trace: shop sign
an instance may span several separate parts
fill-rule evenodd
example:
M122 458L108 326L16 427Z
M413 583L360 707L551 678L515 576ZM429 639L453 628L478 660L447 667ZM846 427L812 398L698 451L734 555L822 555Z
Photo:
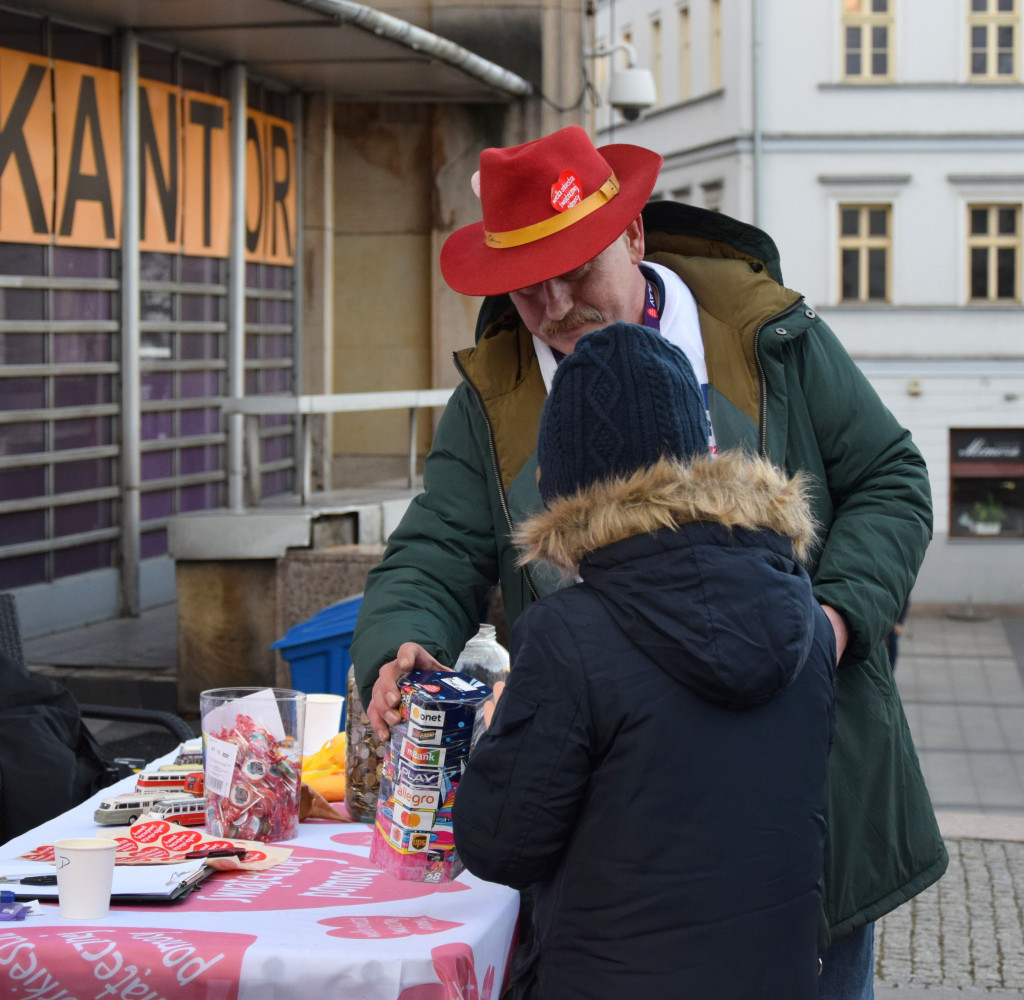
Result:
M122 164L121 78L118 72L0 48L0 241L104 248L120 246L123 197ZM144 251L223 257L229 253L231 191L229 102L222 98L152 81L139 83L140 201L140 248ZM290 266L294 262L297 207L294 126L282 119L249 110L246 131L246 259Z
M987 428L983 429L952 429L950 433L951 449L951 470L954 476L1018 476L1024 474L1024 428Z

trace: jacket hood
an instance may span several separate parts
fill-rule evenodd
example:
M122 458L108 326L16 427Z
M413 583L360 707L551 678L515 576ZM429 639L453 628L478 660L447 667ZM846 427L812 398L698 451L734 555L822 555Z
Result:
M814 631L813 615L821 613L813 597L809 577L798 561L813 540L814 528L805 496L807 486L803 476L789 477L765 460L738 450L687 462L664 459L627 477L616 477L560 499L522 524L516 535L523 561L544 560L568 576L578 572L585 585L596 592L610 618L664 671L709 701L737 709L765 703L789 686L801 669L811 647Z

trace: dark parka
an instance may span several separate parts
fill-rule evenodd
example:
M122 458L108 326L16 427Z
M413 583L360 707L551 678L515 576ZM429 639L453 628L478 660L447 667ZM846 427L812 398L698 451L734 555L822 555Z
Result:
M777 249L767 234L720 214L669 202L654 202L644 210L647 257L678 272L696 297L709 379L709 409L719 449L746 447L791 473L804 469L811 479L811 512L822 529L822 542L810 551L807 564L817 601L837 608L849 626L849 641L839 668L836 703L837 733L829 770L829 830L825 859L824 908L834 937L878 918L939 879L948 861L885 652L884 640L915 579L931 535L931 500L926 468L919 452L830 330L799 293L782 286ZM404 641L417 642L449 665L476 629L480 606L493 582L500 581L510 623L530 602L564 583L554 571L518 569L513 527L538 509L535 444L545 390L530 336L505 296L484 300L476 347L457 352L456 363L463 377L441 419L424 468L424 488L391 536L383 562L370 573L351 650L363 696L367 700L378 671Z
M452 817L456 845L469 870L483 878L534 890L533 935L512 961L516 1000L611 1000L642 996L696 1000L817 1000L819 891L825 837L826 771L833 726L835 637L792 550L811 530L799 489L763 460L735 451L685 465L669 461L555 502L523 527L524 547L569 572L578 566L583 583L557 591L526 609L513 627L512 672L489 729L477 744L459 786Z

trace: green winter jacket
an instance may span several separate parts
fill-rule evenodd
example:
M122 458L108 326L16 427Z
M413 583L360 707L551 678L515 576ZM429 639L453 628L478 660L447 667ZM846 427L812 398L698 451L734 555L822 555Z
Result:
M654 202L644 210L647 258L677 271L696 297L706 355L710 413L719 449L748 446L790 473L803 469L813 480L812 511L822 530L807 565L818 601L840 610L849 627L849 642L838 670L836 742L829 762L829 825L823 903L833 938L876 919L937 881L948 862L883 644L913 583L931 536L930 488L923 458L828 327L797 293L783 286L776 247L765 233L725 216L669 202ZM552 570L518 568L510 530L541 506L536 483L536 434L545 391L531 341L506 296L484 301L475 346L455 355L463 380L445 409L424 467L424 488L391 536L383 561L370 572L351 651L364 701L381 666L407 641L417 642L449 666L477 627L481 605L494 582L500 582L509 623L533 600L562 584Z

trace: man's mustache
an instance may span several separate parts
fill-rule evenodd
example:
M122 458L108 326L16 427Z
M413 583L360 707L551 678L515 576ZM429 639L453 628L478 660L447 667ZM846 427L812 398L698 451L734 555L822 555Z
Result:
M549 321L541 325L540 332L541 336L547 338L553 338L578 327L595 322L599 323L603 322L603 317L599 310L589 307L572 308L565 316L560 319Z

